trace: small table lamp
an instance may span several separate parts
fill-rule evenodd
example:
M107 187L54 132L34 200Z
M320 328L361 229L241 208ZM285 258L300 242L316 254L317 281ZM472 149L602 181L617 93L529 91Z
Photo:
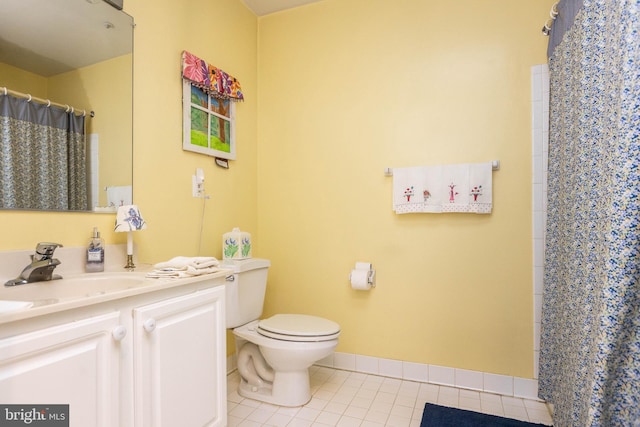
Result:
M147 228L145 220L141 217L139 209L136 205L126 205L118 207L114 232L127 232L127 263L125 267L127 269L134 269L135 267L133 260L133 241L132 232L145 229Z

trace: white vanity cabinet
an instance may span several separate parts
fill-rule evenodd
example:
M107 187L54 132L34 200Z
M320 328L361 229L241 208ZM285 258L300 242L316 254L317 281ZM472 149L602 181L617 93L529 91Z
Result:
M193 426L222 427L226 426L226 345L224 303L224 288L222 286L133 309L134 334L135 410L136 426Z
M226 425L226 350L224 273L207 279L187 279L187 283L149 285L149 290L130 289L120 298L100 296L86 304L20 320L0 322L0 404L70 404L70 427L222 427Z
M120 355L118 342L114 340L113 333L120 325L120 316L118 311L73 322L67 323L22 334L0 340L0 403L5 404L69 404L71 426L114 426L119 424L119 399L118 395Z

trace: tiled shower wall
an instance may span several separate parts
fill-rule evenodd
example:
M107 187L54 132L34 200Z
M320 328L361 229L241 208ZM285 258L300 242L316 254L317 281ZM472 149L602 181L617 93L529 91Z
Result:
M539 357L543 285L544 241L546 225L547 177L549 126L549 72L547 63L531 67L532 95L532 189L533 222L532 226L533 238L533 260L534 270L533 274L534 310L534 378L538 379L538 363Z
M548 151L549 125L549 79L548 66L544 64L531 67L532 131L532 154L533 258L534 348L532 359L534 370L534 379L528 379L475 371L395 360L338 352L316 364L349 371L360 372L413 381L431 383L499 394L533 399L537 398L538 380L538 366L543 283L544 238L546 203L546 179ZM236 360L234 355L228 358L227 367L229 373L236 368Z

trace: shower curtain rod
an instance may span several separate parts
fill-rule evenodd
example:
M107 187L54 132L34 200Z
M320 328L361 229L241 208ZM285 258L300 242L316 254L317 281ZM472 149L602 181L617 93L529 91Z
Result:
M25 94L17 91L11 90L6 87L0 87L0 95L9 95L9 94L14 96L28 99L29 102L34 101L38 102L42 104L46 104L48 107L53 105L58 107L65 108L67 112L75 113L76 112L82 111L82 115L86 117L86 110L82 109L76 109L73 107L66 104L62 104L50 101L51 100L35 97L29 94ZM90 110L89 116L94 118L95 112Z

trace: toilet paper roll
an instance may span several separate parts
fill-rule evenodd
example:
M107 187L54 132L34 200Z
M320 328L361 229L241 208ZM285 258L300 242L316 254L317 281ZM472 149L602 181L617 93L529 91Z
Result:
M355 267L355 269L360 270L364 270L366 269L367 271L372 269L372 264L367 262L356 262Z
M358 290L367 290L371 289L371 284L368 283L368 278L369 270L359 269L355 269L351 271L350 279L352 288Z

